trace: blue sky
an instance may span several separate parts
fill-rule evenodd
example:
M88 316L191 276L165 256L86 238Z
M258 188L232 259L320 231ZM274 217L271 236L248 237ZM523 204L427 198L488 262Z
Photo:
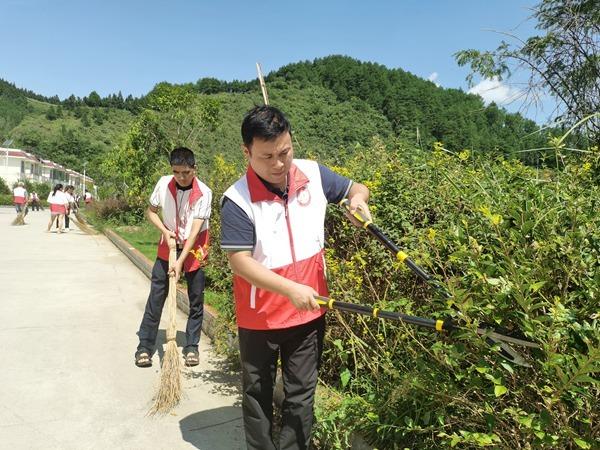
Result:
M493 49L503 37L491 30L512 32L523 38L535 33L533 21L525 22L536 0L419 0L375 1L333 0L285 2L279 1L126 0L0 0L0 78L47 96L87 95L94 89L102 96L119 91L137 96L147 93L158 81L191 82L203 77L248 80L255 77L255 62L260 62L265 74L289 63L337 53L409 71L423 78L430 78L443 87L468 89L465 79L467 69L458 67L452 55L459 50L468 48ZM503 85L481 94L501 100L515 92ZM546 112L535 116L531 110L527 115L541 122ZM506 106L510 110L516 110L517 104Z

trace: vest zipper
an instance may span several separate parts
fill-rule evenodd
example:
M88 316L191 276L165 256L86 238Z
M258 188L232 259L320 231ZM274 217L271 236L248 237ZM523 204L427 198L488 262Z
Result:
M287 195L283 198L285 214L289 241L292 259L292 263L294 268L295 280L297 283L300 280L297 269L296 258L293 238L289 216L288 202Z

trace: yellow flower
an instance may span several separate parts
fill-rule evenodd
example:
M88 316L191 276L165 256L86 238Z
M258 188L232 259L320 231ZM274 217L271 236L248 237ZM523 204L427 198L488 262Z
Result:
M428 231L428 238L431 242L432 241L435 239L436 234L436 230L429 228Z
M493 214L490 218L491 222L495 225L499 225L503 220L502 216L498 214Z

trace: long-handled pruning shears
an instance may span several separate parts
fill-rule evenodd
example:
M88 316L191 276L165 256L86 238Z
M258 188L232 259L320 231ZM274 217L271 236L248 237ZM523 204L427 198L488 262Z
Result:
M396 320L415 325L434 329L439 332L451 331L461 327L450 318L442 320L423 318L390 311L381 311L377 308L338 301L324 297L317 297L318 303L323 307L362 314L378 318ZM375 225L358 211L351 213L362 225L368 231L396 256L398 260L406 265L420 278L432 286L446 298L452 297L449 292L429 274L415 263ZM481 327L476 328L476 333L486 338L491 344L499 345L502 355L513 363L527 367L531 367L519 353L514 350L508 343L533 348L540 348L539 344L500 331L491 327ZM349 211L349 203L346 199L339 204Z

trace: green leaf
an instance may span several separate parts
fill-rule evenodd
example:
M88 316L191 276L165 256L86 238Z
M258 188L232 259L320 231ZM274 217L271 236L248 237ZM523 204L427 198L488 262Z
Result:
M337 339L333 341L334 346L340 351L343 351L342 341L339 339Z
M460 439L462 438L457 435L455 435L452 439L450 443L451 448L452 447L454 447L462 440Z
M523 425L524 425L528 428L531 428L533 418L530 416L523 416L518 418L518 422Z
M585 383L598 384L598 380L593 378L588 375L579 375L574 378L573 382L576 383Z
M351 377L351 372L346 368L341 374L340 378L341 378L342 387L345 388L349 381Z
M540 281L535 283L534 283L529 286L529 290L532 292L536 292L542 287L546 284L546 281Z
M587 442L581 439L577 438L575 438L574 441L577 445L579 447L583 449L590 449L591 447L591 445Z
M512 367L509 363L505 362L501 362L500 364L509 372L512 374L514 373L514 371Z
M503 395L508 392L508 390L505 386L501 385L496 385L494 388L494 392L496 397L499 397Z

